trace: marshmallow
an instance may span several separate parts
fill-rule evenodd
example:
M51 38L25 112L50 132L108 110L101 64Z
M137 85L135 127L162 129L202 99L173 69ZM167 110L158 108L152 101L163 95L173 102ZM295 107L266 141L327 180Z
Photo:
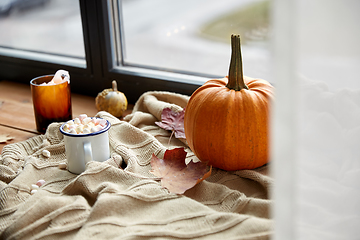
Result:
M92 118L91 121L94 125L98 125L100 123L100 119L96 118Z
M48 158L50 157L50 152L47 150L43 150L42 153L42 155Z
M83 119L87 118L88 116L85 114L80 114L78 118L79 118L82 123Z
M58 70L55 74L53 78L49 83L52 82L55 84L56 84L60 83L64 81L68 81L69 83L70 79L69 72L64 70Z
M70 129L69 128L69 124L65 124L63 128L64 131L68 132Z
M92 121L93 120L89 117L87 117L82 120L82 124L86 124Z
M64 81L60 78L61 79L55 78L57 79L53 79L54 84L57 84L62 82Z
M77 134L76 130L74 129L72 129L68 132L71 134Z
M81 122L79 118L75 118L74 120L74 124L81 124Z
M95 126L91 128L91 132L97 132L103 129L104 128L100 125L96 125L98 126Z
M59 163L58 168L61 169L66 169L67 168L67 164L65 163Z
M45 180L41 179L37 181L35 185L36 185L40 187L45 184Z
M94 117L94 118L89 117L85 114L82 114L72 120L67 121L64 125L63 128L64 131L71 134L87 134L97 132L105 128L108 122L104 119Z
M99 119L99 124L104 127L107 125L107 121L104 119Z
M78 134L83 132L84 126L85 125L80 124L78 125L77 125L75 129Z
M83 132L81 133L86 134L91 133L91 127L90 129L88 128L84 128Z
M90 128L95 126L94 123L90 122L86 124L85 123L84 128L89 128L92 129Z
M55 74L51 81L47 83L45 82L39 85L53 85L61 83L65 81L69 81L67 82L70 83L70 79L69 72L64 70L58 70Z

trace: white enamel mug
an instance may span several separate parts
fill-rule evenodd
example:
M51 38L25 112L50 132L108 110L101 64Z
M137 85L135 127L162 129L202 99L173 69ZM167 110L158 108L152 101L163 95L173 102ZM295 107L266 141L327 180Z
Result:
M105 128L97 132L90 133L86 134L72 134L64 131L63 129L65 122L60 128L60 132L64 135L65 149L67 160L68 162L67 167L69 171L75 174L79 174L85 171L85 167L88 162L93 161L103 162L110 158L110 152L108 132L111 126L110 122L106 120L107 124Z

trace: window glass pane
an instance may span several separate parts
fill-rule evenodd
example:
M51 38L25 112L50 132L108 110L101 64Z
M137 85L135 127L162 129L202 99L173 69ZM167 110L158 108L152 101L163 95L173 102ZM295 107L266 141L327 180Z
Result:
M230 37L232 33L240 34L242 38L242 47L244 74L248 76L270 80L269 71L269 7L269 0L199 0L195 1L191 0L123 0L121 7L123 34L122 56L124 65L138 65L153 68L167 69L171 71L188 72L206 76L227 76L230 58Z
M80 12L79 1L68 0L0 0L0 33L1 31L0 45L3 51L11 49L31 51L37 53L46 53L70 57L80 59L85 59L84 45Z

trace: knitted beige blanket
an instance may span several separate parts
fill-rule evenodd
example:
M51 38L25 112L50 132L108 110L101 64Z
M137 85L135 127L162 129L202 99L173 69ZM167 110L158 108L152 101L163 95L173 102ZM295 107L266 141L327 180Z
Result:
M246 170L230 172L214 168L211 176L182 195L173 194L161 186L160 181L149 172L152 153L161 158L166 150L178 147L184 147L188 153L187 160L196 159L184 141L173 138L169 144L170 131L163 130L153 123L161 120L161 112L166 106L178 111L185 107L189 97L177 94L164 92L148 92L141 96L135 105L133 112L122 121L105 112L99 112L97 116L109 120L112 124L109 133L111 156L106 162L89 162L82 174L76 175L59 168L59 164L66 162L66 158L63 137L59 130L61 123L52 123L45 134L31 138L26 141L5 146L0 157L0 239L157 239L269 239L273 231L273 221L269 216L271 201L268 194L273 181L268 175L268 165L255 170ZM44 179L45 183L35 194L31 194L31 184L35 184L40 179ZM41 154L45 148L51 153L50 159Z

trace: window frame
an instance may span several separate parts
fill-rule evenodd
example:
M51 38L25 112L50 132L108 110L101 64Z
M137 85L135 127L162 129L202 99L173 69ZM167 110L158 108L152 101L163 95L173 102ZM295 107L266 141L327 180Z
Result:
M134 104L139 97L145 92L150 91L165 91L176 92L181 94L190 95L202 84L199 81L191 82L186 75L170 73L164 74L155 70L151 71L139 71L142 67L132 67L126 66L118 68L113 66L113 62L114 58L112 50L113 49L111 31L111 23L109 19L114 14L109 11L109 4L118 12L116 0L98 1L100 0L79 0L82 24L85 54L86 67L55 63L40 58L34 59L23 58L18 56L0 55L0 80L6 80L28 84L31 79L35 77L47 74L54 73L59 69L65 69L70 72L71 79L74 79L71 83L72 92L91 96L95 96L105 88L110 88L112 80L117 80L119 90L123 92L127 97L129 102ZM119 19L120 25L122 20L120 15Z

